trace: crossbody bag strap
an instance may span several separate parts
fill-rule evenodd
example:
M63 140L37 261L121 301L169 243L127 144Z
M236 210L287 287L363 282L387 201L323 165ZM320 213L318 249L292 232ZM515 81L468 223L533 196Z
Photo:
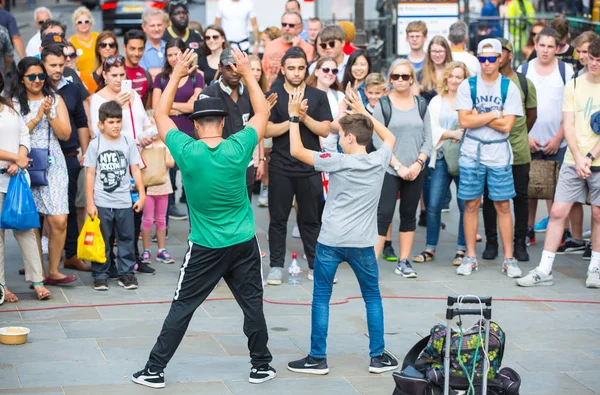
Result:
M131 103L129 100L128 104L131 120L133 132L133 136L135 141L137 141L136 130L135 131L135 126L132 109Z

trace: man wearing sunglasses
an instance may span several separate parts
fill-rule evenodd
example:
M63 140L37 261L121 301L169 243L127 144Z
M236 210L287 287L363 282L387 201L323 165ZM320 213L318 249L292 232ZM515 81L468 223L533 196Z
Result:
M171 38L180 38L188 48L193 49L199 57L200 55L200 44L203 40L203 39L199 32L188 27L189 21L189 11L187 5L181 2L172 2L169 11L169 15L171 23L171 26L167 28L162 39L166 42Z
M460 182L458 189L458 198L465 200L464 229L467 248L466 256L457 270L457 274L466 276L479 269L476 254L476 238L481 197L487 187L488 197L493 201L498 215L498 224L504 252L503 271L510 277L521 277L521 272L513 255L513 227L509 200L516 196L511 166L514 161L508 137L516 118L524 116L520 93L514 83L499 73L503 50L500 42L496 39L485 39L480 42L477 51L482 70L481 75L463 81L458 89L456 103L460 125L465 131L459 158Z
M39 53L39 48L41 45L41 37L39 32L43 24L47 21L52 19L52 13L48 8L44 7L38 7L34 12L34 19L35 25L38 31L34 34L28 42L25 51L27 56L34 56Z
M320 53L328 57L332 57L336 62L338 66L337 69L337 77L340 83L343 81L344 72L346 67L349 56L343 53L343 49L346 43L345 38L345 34L343 30L340 26L335 25L325 27L317 37L317 44L320 49ZM313 73L316 67L316 62L309 67L309 75Z

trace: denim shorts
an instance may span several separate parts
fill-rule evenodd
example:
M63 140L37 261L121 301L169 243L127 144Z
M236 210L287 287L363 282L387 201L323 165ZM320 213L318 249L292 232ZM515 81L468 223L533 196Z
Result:
M488 194L491 201L505 201L511 199L516 196L511 165L490 167L480 164L477 168L477 161L473 159L462 156L459 159L459 164L460 178L457 197L467 201L474 200L482 196L487 182Z

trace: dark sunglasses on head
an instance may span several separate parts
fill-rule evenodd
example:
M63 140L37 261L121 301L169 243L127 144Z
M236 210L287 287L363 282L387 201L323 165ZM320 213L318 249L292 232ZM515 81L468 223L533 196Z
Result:
M207 41L211 40L211 39L216 41L217 40L222 37L221 36L220 34L218 35L207 35L204 37L205 41Z
M97 45L101 48L116 48L117 44L114 42L102 42Z
M497 61L498 57L499 56L478 56L478 59L480 63L484 63L487 61L489 61L489 63L494 63Z
M284 23L282 22L281 24L283 28L289 27L290 28L295 28L297 24L289 23Z
M42 73L38 73L40 74L29 74L24 76L31 82L33 82L37 79L41 80L39 81L44 81L46 78L46 74Z
M76 56L78 56L76 52L74 51L75 52L71 52L64 55L66 59L74 59L78 57Z
M47 23L47 20L41 20L37 22L38 24L38 25L42 26L46 21Z
M327 49L327 45L328 47L333 49L337 43L333 40L326 43L322 43L318 45L324 50Z
M390 77L391 80L394 81L401 79L404 81L409 81L411 77L411 75L409 74L391 74Z
M92 21L88 20L78 20L76 23L79 25L84 24L88 24Z
M329 74L330 72L334 75L337 75L339 71L339 69L337 68L329 69L331 68L321 68L321 69L325 74Z
M119 56L111 56L107 57L104 63L105 68L109 66L111 66L115 64L115 63L119 63L124 64L125 60L125 58L121 55L117 55Z

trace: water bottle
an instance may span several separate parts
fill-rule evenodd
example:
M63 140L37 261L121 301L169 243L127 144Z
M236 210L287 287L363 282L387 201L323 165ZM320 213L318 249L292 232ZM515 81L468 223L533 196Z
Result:
M137 188L135 184L135 181L132 177L130 180L130 192L133 205L134 204L138 201L139 197L139 193Z
M292 262L289 268L289 272L288 283L292 285L299 285L300 283L300 279L301 269L297 262L297 254L293 252L292 257Z

